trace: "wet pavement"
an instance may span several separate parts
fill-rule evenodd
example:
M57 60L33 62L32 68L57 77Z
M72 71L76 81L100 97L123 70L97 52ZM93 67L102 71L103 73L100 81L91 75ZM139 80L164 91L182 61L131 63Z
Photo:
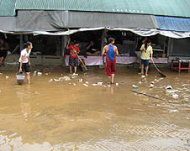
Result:
M17 85L14 71L0 71L0 88L0 151L96 151L161 151L186 151L190 150L190 75L187 73L165 72L168 78L162 78L152 69L147 79L145 79L138 75L134 69L119 69L116 78L118 85L111 86L105 83L107 79L104 74L104 70L99 70L95 69L90 71L85 75L79 73L79 76L70 76L66 71L44 70L42 74L35 73L31 80L31 84ZM134 90L142 94L131 92Z

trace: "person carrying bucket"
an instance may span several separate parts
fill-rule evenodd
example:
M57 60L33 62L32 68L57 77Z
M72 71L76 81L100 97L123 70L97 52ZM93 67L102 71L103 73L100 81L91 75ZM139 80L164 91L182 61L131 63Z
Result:
M30 84L30 56L29 58L31 51L31 50L33 47L31 42L28 42L24 44L24 48L21 52L19 60L19 70L20 74L22 72L26 72L27 76L27 83Z
M104 46L102 53L102 56L106 55L106 75L108 76L110 84L114 84L114 79L116 71L116 55L120 55L119 54L117 47L113 44L115 43L115 39L113 38L109 38L108 41L108 45Z

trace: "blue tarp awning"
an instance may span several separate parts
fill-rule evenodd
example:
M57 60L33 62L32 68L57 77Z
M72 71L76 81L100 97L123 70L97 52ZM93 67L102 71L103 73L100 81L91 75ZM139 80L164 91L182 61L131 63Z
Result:
M190 18L184 18L170 17L160 16L156 16L156 19L160 30L173 31L186 32L190 32Z

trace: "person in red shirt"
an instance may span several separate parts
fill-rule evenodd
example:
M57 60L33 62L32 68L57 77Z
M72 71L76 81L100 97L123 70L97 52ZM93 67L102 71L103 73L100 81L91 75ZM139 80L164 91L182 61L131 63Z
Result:
M71 74L75 74L76 74L77 70L78 62L78 55L80 51L79 44L79 42L78 41L74 41L74 44L72 45L70 45L70 41L69 40L67 47L68 50L69 48L70 52L69 60L70 72ZM74 68L74 73L73 72L73 66Z

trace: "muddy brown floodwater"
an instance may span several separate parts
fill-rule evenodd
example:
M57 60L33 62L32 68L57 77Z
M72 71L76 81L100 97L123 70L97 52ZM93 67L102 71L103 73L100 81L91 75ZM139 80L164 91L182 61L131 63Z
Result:
M110 86L104 83L107 81L103 70L92 69L87 75L78 74L80 75L72 78L66 71L52 70L50 74L47 70L40 76L32 76L31 84L17 85L15 77L15 72L9 71L1 71L0 78L0 150L3 151L158 151L190 151L190 74L186 73L179 74L175 72L164 71L167 75L166 79L161 78L154 70L150 71L149 77L142 80L140 75L138 75L134 69L119 69L116 78L116 82L119 82L118 86ZM131 85L136 85L139 87L134 90L149 95L159 98L156 99L142 95L133 93L134 88ZM172 89L165 89L167 87Z

